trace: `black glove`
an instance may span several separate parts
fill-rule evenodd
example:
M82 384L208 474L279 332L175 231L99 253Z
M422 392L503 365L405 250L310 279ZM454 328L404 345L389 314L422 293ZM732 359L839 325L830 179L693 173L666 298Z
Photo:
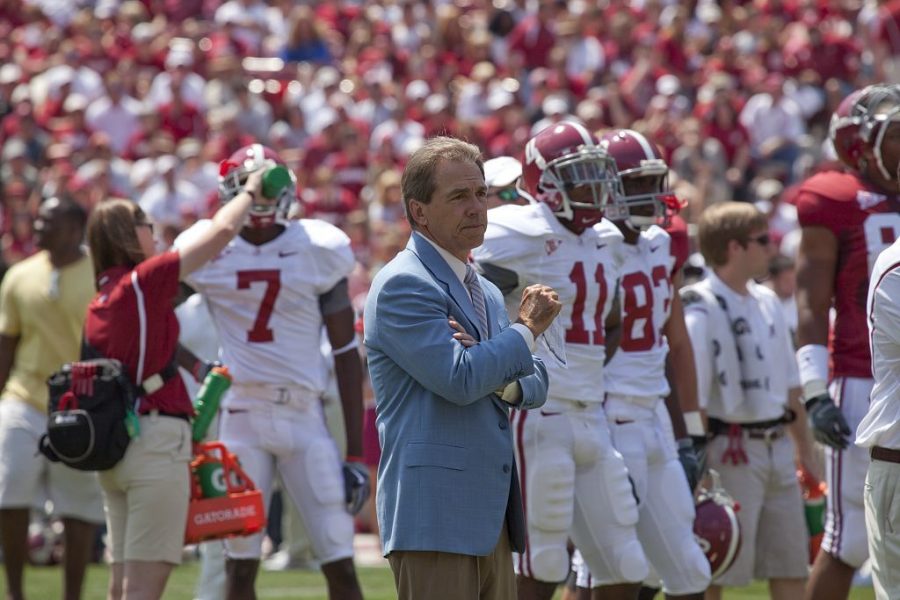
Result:
M678 457L688 482L691 492L695 490L699 482L702 473L700 461L694 448L693 441L689 438L678 439Z
M839 408L834 403L828 394L821 394L805 402L809 423L815 439L819 442L841 451L848 446L851 432L846 420Z
M356 462L345 462L343 465L343 472L345 492L345 500L347 504L347 508L351 515L357 514L362 508L369 496L371 491L368 469L366 465Z
M695 435L691 435L690 438L692 442L693 448L697 458L699 466L699 478L702 479L706 471L707 465L707 444L710 438L706 435L699 436Z
M224 365L219 361L204 361L198 359L191 370L191 373L197 383L203 383L206 377L213 368L217 367L221 367Z

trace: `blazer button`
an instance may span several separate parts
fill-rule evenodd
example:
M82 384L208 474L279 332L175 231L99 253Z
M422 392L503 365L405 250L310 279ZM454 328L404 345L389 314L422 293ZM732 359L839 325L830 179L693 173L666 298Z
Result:
M505 473L509 473L510 471L510 465L506 464L504 464L502 468L503 472Z
M504 430L508 428L508 421L504 420L503 420L498 423L498 425L499 429Z

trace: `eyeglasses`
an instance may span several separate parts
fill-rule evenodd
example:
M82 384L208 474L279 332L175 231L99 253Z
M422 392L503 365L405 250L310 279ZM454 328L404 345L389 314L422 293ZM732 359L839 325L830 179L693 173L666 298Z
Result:
M135 223L135 227L148 227L150 231L151 234L154 234L154 227L153 223L147 222L137 222L139 223Z
M764 247L769 246L771 239L768 233L765 234L762 234L758 236L748 238L747 242L754 242Z
M499 199L504 202L514 202L520 198L518 191L514 188L504 188L495 193Z

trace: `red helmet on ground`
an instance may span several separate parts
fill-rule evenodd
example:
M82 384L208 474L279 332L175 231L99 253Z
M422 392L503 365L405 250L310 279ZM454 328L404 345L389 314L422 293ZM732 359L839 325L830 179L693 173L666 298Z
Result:
M258 228L268 226L280 220L286 220L291 204L297 199L296 179L293 173L274 150L257 143L242 147L225 160L220 163L219 174L219 198L222 203L228 202L241 192L249 174L259 169L269 169L279 165L285 168L289 176L289 181L269 194L277 200L276 204L254 205L249 212L249 226Z
M599 144L597 138L578 122L562 121L545 128L527 142L520 191L522 195L533 201L545 203L559 220L569 221L579 231L587 228L600 221L607 204L622 192L614 162Z
M718 475L715 471L709 470L713 483L710 490L701 489L695 509L696 513L693 530L695 537L709 560L713 580L726 572L734 562L740 550L741 540L741 532L737 514L739 506L721 486Z
M640 133L629 129L620 129L604 134L600 140L600 144L615 161L619 177L622 181L623 193L615 204L607 208L604 216L615 221L622 221L634 230L645 229L654 224L667 227L672 217L679 212L683 205L679 200L668 188L668 176L669 168L657 146Z
M876 159L876 165L883 176L890 181L900 179L900 173L890 173L883 161L881 145L889 123L900 120L900 85L878 83L868 86L852 93L844 99L833 114L830 122L829 133L835 152L842 163L855 170L862 172L867 168L864 154L867 149L872 151Z

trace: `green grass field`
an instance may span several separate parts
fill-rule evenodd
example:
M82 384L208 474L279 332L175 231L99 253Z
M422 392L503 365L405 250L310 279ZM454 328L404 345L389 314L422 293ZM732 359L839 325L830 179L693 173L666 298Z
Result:
M284 572L260 572L257 589L259 599L326 599L324 581L319 573L306 571L288 571ZM58 568L28 568L26 575L26 592L29 600L54 600L60 597L61 574ZM396 598L390 571L385 568L359 568L366 600L392 600ZM197 563L190 563L176 569L170 580L164 598L168 600L191 600L198 573ZM107 570L104 566L93 565L89 571L84 600L104 600L107 580ZM749 587L727 591L723 596L728 600L760 600L768 597L764 583L760 583ZM874 600L874 592L868 588L855 588L850 596L851 600Z

